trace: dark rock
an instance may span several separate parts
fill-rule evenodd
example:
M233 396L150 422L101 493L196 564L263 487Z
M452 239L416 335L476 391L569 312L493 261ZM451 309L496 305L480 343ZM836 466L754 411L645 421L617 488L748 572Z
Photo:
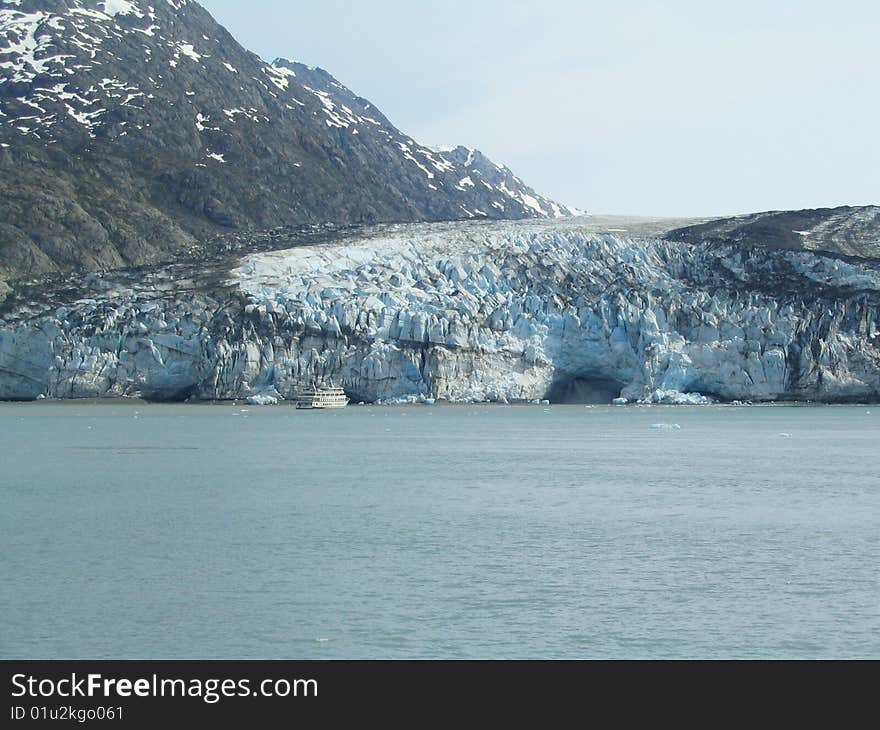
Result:
M669 240L693 243L708 242L725 244L734 243L780 249L820 251L856 257L880 258L880 206L847 207L828 209L812 209L797 211L774 211L714 220L669 231L664 237Z

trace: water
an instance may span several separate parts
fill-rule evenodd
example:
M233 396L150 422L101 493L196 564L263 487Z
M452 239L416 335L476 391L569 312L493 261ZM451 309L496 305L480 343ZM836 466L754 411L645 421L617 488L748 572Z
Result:
M880 657L880 481L877 466L880 408L854 407L673 408L495 407L352 407L342 412L297 412L290 408L50 403L0 406L0 571L0 658L333 658Z

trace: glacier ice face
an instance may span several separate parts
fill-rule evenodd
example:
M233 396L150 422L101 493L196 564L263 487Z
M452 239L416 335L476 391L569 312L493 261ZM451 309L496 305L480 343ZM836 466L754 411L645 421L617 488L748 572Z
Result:
M212 291L166 298L116 290L35 317L9 317L0 330L0 398L91 397L138 394L152 398L245 398L271 391L286 399L315 381L343 386L355 401L433 400L510 402L543 399L573 383L609 403L615 397L654 403L701 403L713 400L876 400L880 390L880 265L807 253L629 239L593 234L574 221L559 223L434 224L387 227L360 240L257 254L240 261Z

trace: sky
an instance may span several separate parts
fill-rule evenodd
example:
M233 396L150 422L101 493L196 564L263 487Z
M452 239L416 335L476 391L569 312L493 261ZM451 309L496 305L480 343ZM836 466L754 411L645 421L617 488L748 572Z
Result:
M723 215L768 210L880 203L880 4L873 0L682 1L504 0L322 0L315 2L281 0L199 0L243 45L268 60L284 57L326 69L352 90L371 101L401 130L427 145L465 144L506 165L544 196L597 213L685 216Z

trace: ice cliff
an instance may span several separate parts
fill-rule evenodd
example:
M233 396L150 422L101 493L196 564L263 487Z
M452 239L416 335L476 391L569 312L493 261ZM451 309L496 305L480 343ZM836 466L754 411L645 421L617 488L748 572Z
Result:
M353 399L369 401L426 397L452 401L501 401L587 399L609 402L616 397L653 402L700 401L704 396L726 400L877 400L880 395L880 262L785 250L770 250L727 244L697 244L596 235L577 222L426 224L384 227L359 239L252 255L185 281L166 274L162 288L150 285L148 276L119 273L83 279L75 302L48 298L7 306L0 324L0 398L143 396L151 399L289 397L315 381L343 386Z

